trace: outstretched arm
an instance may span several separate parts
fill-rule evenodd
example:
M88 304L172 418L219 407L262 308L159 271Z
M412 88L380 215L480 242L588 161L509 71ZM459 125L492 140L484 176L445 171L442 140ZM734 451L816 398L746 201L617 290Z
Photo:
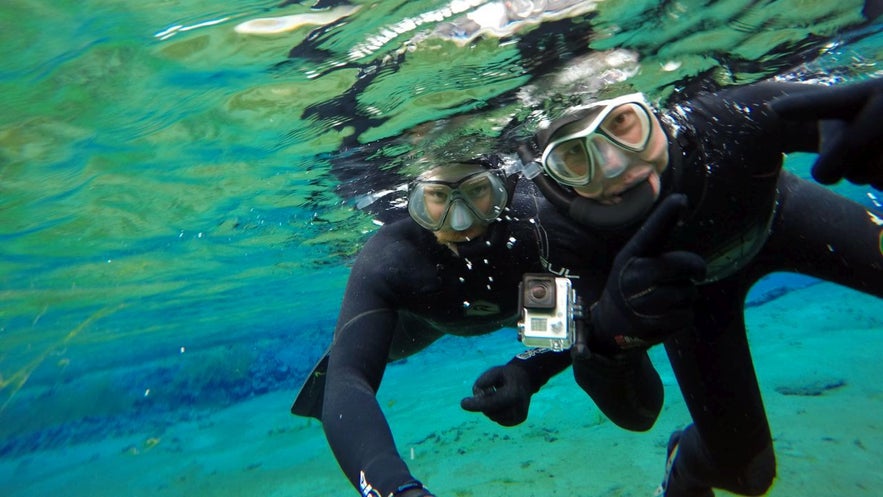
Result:
M771 102L771 108L784 119L791 121L817 123L821 134L821 142L818 146L819 156L812 169L812 176L822 184L832 184L844 179L857 184L868 184L878 190L883 190L883 128L879 121L883 113L883 77L859 83L833 86L821 86L780 97Z
M361 254L351 273L342 306L329 358L322 412L323 427L329 444L342 470L361 495L409 495L430 495L411 474L395 445L390 428L375 396L384 373L398 317L382 276L371 270L378 266L371 261L365 261ZM370 255L370 249L362 252Z
M375 396L385 367L390 331L395 325L395 314L389 311L363 314L338 329L331 351L326 381L322 420L328 442L341 468L353 485L365 495L367 486L375 489L387 496L398 487L414 480L397 450L388 424Z

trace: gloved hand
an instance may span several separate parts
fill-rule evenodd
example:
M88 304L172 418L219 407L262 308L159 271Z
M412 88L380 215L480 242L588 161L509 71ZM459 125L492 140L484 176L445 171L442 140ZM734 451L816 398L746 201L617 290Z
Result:
M692 305L697 293L694 281L705 279L706 263L698 254L681 250L663 251L667 237L677 223L681 211L687 205L686 196L675 193L663 199L639 230L616 256L604 290L599 300L590 310L591 325L589 347L593 351L607 355L636 347L645 348L663 341L671 333L692 323L693 315Z
M496 366L483 373L475 382L473 386L473 396L461 399L461 407L466 411L483 413L492 420L503 426L514 426L523 422L527 417L531 397L535 392L532 388L530 375L526 370L510 363L503 366Z
M819 155L811 170L814 180L824 184L832 184L844 178L855 184L869 184L877 190L883 190L883 128L879 121L883 113L883 77L859 83L839 86L821 86L816 89L780 97L770 103L771 108L785 120L818 120L820 125L821 139Z

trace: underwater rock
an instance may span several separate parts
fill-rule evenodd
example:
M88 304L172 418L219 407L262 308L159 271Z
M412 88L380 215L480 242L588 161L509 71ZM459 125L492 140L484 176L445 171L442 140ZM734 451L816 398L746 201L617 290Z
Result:
M775 388L777 392L784 395L805 396L819 396L828 391L846 386L847 382L843 379L816 379L805 383L780 386Z

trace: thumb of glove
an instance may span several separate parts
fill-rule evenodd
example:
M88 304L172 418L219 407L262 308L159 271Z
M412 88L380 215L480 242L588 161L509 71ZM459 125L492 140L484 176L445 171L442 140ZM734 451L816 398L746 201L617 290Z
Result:
M532 393L530 389L530 380L528 374L520 368L512 365L493 367L481 375L476 381L473 387L473 396L461 399L461 407L465 410L472 412L481 412L494 421L504 426L513 426L522 422L526 419Z
M483 396L473 396L462 398L460 404L462 409L471 412L483 412L486 407L488 403Z

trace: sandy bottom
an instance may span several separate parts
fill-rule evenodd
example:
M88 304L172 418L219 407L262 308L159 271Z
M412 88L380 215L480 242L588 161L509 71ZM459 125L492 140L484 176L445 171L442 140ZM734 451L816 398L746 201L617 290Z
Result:
M604 419L566 371L534 397L528 422L508 429L459 408L459 399L468 394L473 380L489 366L502 363L522 348L513 340L473 341L450 338L405 364L390 366L380 394L401 450L412 471L440 497L533 496L651 496L662 476L668 433L690 421L662 350L654 350L653 357L666 385L665 410L653 430L640 434L623 431ZM748 310L750 340L775 439L779 467L777 480L769 495L777 497L819 495L880 496L883 492L883 386L879 380L883 367L883 305L880 300L822 283ZM7 496L277 496L320 497L357 495L336 465L318 423L287 414L293 392L279 392L250 400L163 431L0 460L0 494Z

